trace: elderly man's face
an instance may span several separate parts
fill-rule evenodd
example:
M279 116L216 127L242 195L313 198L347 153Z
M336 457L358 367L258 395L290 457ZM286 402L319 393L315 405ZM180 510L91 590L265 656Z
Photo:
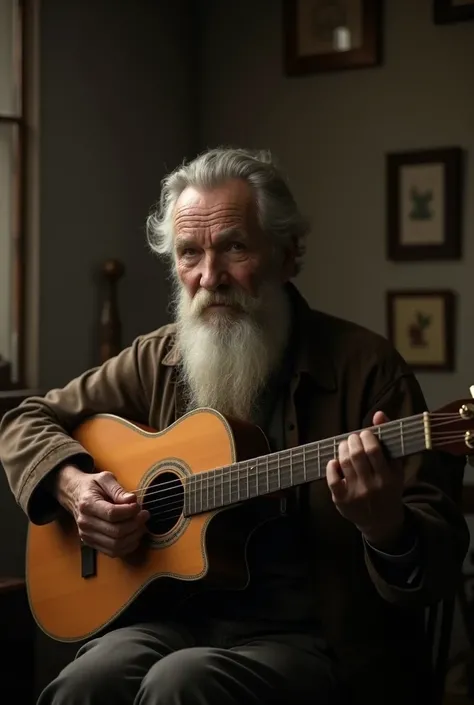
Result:
M291 254L285 257L270 236L261 231L251 189L245 181L235 180L209 192L187 187L178 200L174 213L176 269L178 286L175 293L175 308L178 340L182 355L182 365L188 388L190 408L208 406L235 417L250 420L255 399L271 373L279 363L288 339L291 317L289 299L282 285L293 271Z
M202 297L207 302L205 311L215 313L231 313L235 303L231 295L237 291L244 299L258 297L261 283L269 279L283 283L289 278L290 265L286 259L278 255L268 236L262 232L259 225L252 190L244 180L235 180L208 192L189 187L183 191L177 202L174 215L176 260L177 274L191 299Z

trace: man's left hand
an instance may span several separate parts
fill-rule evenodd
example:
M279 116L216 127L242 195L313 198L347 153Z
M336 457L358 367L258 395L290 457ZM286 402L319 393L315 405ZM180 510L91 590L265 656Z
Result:
M388 461L375 434L369 430L364 430L357 434L351 434L346 441L339 443L338 459L329 461L327 468L327 480L335 505L342 516L356 525L368 542L374 547L387 552L396 552L404 534L405 522L405 513L402 495L404 481L401 461ZM383 424L389 420L383 412L377 412L373 418L373 426Z

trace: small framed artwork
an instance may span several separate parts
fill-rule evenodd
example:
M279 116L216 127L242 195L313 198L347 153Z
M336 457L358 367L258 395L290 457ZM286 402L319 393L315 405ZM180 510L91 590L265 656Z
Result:
M433 14L435 24L442 24L465 21L474 19L474 0L433 0Z
M376 66L382 62L382 10L383 0L283 0L283 25L285 69L288 76Z
M461 255L462 197L462 149L457 147L428 150L419 150L402 153L391 153L386 156L386 177L387 255L390 260L400 261L446 259L459 259Z
M426 290L387 291L387 318L388 338L409 365L415 371L453 371L455 362L455 297L454 292L447 290L430 291Z

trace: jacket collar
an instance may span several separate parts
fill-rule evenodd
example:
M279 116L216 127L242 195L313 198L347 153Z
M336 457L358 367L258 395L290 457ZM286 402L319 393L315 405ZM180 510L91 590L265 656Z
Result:
M291 301L294 319L293 331L296 344L295 372L299 377L308 376L319 386L329 391L337 389L336 374L330 352L326 348L327 341L324 340L322 331L318 330L318 323L321 314L311 309L304 298L293 284L289 282L286 286ZM173 367L178 365L181 358L181 353L173 335L170 349L161 361L163 365Z
M305 375L312 379L317 385L326 390L332 391L337 388L336 372L334 367L333 358L327 347L327 342L321 323L322 314L311 309L306 300L292 283L288 283L287 288L292 304L295 326L296 349L295 372L301 377Z
M181 358L181 354L175 338L175 334L173 331L172 336L171 346L169 350L163 358L161 362L162 365L173 367L178 365Z

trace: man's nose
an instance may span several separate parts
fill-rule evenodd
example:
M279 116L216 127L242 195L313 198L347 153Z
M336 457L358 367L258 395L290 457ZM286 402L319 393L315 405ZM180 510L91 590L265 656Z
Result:
M203 267L200 279L200 286L205 289L210 291L214 291L219 287L228 283L227 273L221 264L218 257L211 257L207 257L203 263Z

